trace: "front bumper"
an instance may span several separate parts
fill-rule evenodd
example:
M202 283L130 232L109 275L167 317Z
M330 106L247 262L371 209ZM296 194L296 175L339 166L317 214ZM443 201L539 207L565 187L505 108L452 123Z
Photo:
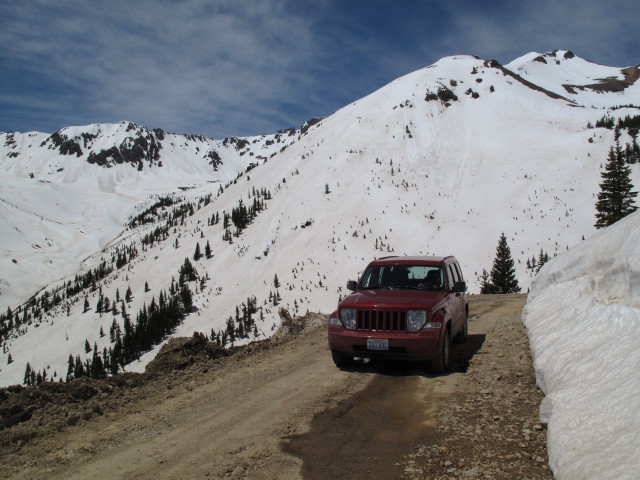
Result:
M438 356L439 352L440 329L424 329L418 333L402 332L376 331L348 330L341 326L329 325L328 332L328 342L330 350L335 350L353 357L372 358L383 358L395 360L429 360ZM371 350L367 348L367 339L386 339L388 343L388 350Z

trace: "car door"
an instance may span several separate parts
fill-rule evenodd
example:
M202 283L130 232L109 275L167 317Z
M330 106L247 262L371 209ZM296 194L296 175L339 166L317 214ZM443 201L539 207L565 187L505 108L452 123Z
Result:
M459 271L452 262L447 265L447 276L450 280L449 292L449 304L451 309L452 321L454 322L452 326L453 327L452 334L455 335L462 328L464 319L464 293L458 292L452 292L453 286L458 282L463 281L459 273Z

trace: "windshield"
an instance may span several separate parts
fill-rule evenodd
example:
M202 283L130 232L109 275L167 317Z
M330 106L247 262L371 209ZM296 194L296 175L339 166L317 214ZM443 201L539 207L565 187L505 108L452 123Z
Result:
M442 268L438 266L412 265L381 265L368 267L362 276L359 287L361 289L384 289L386 288L432 290L443 290L444 286L444 280Z

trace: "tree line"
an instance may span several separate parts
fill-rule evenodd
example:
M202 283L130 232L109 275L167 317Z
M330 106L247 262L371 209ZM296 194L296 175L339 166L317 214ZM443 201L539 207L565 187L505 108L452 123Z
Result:
M187 257L180 268L178 281L172 280L168 291L161 290L157 302L154 296L148 306L145 302L133 321L126 311L124 300L122 302L121 312L124 320L122 327L118 321L114 318L109 331L111 346L105 347L99 352L96 342L91 349L87 340L85 344L85 354L93 351L93 355L82 360L80 354L69 354L66 380L83 377L104 378L108 375L116 375L130 363L163 341L184 319L193 307L193 298L189 283L198 279L198 274ZM48 380L46 369L38 373L27 363L24 378L24 385L35 385ZM99 299L98 304L105 303Z

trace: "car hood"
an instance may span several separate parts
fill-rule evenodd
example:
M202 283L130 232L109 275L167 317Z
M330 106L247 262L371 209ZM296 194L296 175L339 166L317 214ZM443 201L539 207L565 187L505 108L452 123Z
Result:
M403 289L383 290L359 290L346 297L339 305L340 308L377 308L393 310L400 309L417 309L432 310L445 300L447 296L447 292L441 291L407 290Z

